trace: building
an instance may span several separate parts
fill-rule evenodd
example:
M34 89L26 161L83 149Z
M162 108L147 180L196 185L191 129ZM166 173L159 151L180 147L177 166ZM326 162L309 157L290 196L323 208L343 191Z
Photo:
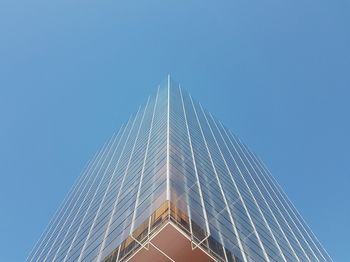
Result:
M285 261L332 261L325 250L259 158L244 144L189 95L175 83L169 77L126 124L111 138L89 163L85 171L79 178L27 259L28 262L37 261L157 261Z

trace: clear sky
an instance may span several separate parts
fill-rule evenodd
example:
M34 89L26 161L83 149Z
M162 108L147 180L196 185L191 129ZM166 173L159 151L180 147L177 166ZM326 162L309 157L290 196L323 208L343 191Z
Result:
M102 1L82 0L0 0L0 7L0 214L0 261L23 261L86 163L106 140L156 89L157 85L168 73L243 140L264 160L274 175L335 261L349 261L350 181L350 101L350 2L346 0L331 1L231 0L227 1L155 0L128 1L108 0Z

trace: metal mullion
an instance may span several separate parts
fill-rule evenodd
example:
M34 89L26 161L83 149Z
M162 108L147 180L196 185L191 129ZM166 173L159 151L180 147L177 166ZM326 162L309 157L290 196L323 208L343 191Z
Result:
M273 218L277 224L279 229L282 233L289 246L297 260L300 261L300 260L292 246L289 241L289 240L286 235L279 222L271 208L266 199L263 195L260 189L254 179L253 176L250 175L252 180L257 188L258 188L259 192L263 198ZM243 154L243 155L251 167L258 178L261 184L264 188L265 190L272 200L275 206L278 210L280 214L283 218L285 223L287 223L287 222L278 208L278 207L275 202L270 193L267 189L263 182L261 180L259 175L257 171L253 166L251 162L252 161L249 161L243 149L240 145L235 139L235 137L233 137L233 138Z
M176 186L181 188L181 184L184 183L181 194L175 190L176 194L176 198L171 201L176 206L179 201L185 201L187 208L186 207L189 221L190 233L193 236L192 225L191 221L192 217L189 201L194 201L189 199L188 188L190 188L187 175L183 174L179 167L181 166L182 169L187 170L187 168L192 168L187 165L184 161L180 160L182 154L185 154L185 152L190 150L188 143L183 142L184 134L179 135L178 131L179 132L183 131L185 127L185 120L182 114L182 110L180 92L179 87L175 89L179 92L173 94L172 98L174 98L174 104L178 105L171 110L170 111L170 116L172 123L170 127L171 137L170 158L172 167L178 174L182 175L184 180L180 182L171 177L170 179L172 183L172 187ZM190 158L192 156L186 155ZM189 147L185 149L186 146ZM173 190L175 188L170 188Z
M119 197L119 202L117 206L121 204L122 204L122 206L121 210L123 210L126 205L126 209L122 212L121 212L125 218L123 223L123 231L122 229L123 234L127 233L126 229L130 225L131 227L131 221L129 224L129 220L133 210L132 209L132 203L134 198L133 198L136 187L137 186L131 187L127 187L130 182L134 179L135 175L130 169L131 167L131 163L133 163L139 159L135 159L135 154L137 157L137 153L135 149L140 149L142 145L143 149L144 147L144 142L142 139L142 135L140 138L140 133L141 127L143 127L145 120L145 112L147 111L144 111L136 137L134 146L133 147L132 152L132 156L130 157L127 169L128 174L130 174L126 180L126 184L122 185L128 189L124 191ZM147 134L146 132L142 133L142 134L146 133ZM132 159L133 161L130 160Z
M115 168L114 169L113 173L115 173L116 172L118 167L119 167L119 161L120 161L122 157L126 146L129 140L129 137L133 130L134 125L138 115L140 108L139 109L137 113L132 122L132 125L128 131L127 138L126 136L125 143L124 142L123 147L118 159L118 161ZM129 122L131 118L132 119L131 117L129 120Z
M65 209L66 206L70 204L70 202L76 194L86 177L85 175L90 168L92 164L93 164L100 152L99 150L98 152L96 152L92 160L88 162L81 175L77 177L76 181L74 183L69 192L64 199L59 207L54 214L46 228L33 248L31 252L26 259L26 261L30 261L33 259L40 248L45 238L46 238L54 224L61 218L61 214Z
M291 233L293 234L294 238L297 242L301 250L304 254L306 258L310 261L312 260L310 258L301 244L298 238L295 234L294 232L288 223L287 224L288 228L289 228ZM229 130L229 135L227 135L230 141L231 141L231 145L235 148L235 147L231 139L231 137L233 137L232 133ZM226 133L226 129L223 127L222 127L225 133ZM220 122L221 126L223 125Z
M154 121L154 118L157 106L159 91L159 87L158 87L156 96L153 109L152 115L149 132L148 134L146 148L143 162L138 189L136 197L135 205L132 220L132 224L130 229L130 233L131 237L133 237L132 234L134 229L134 225L136 217L137 208L138 206L141 188L141 186L143 181L143 177L145 170L146 158L147 160L149 146L151 138L153 125ZM148 237L149 239L149 234Z
M80 252L80 257L79 255L78 261L80 261L83 253L84 253L86 247L97 219L99 215L105 200L105 198L107 194L111 184L114 178L115 172L114 173L111 169L112 173L108 183L107 188L106 188L103 196L98 209L96 213L92 223L89 230L87 237L86 236L84 244ZM114 150L111 160L108 164L108 165L105 169L105 173L108 171L113 159L114 159L115 155L119 148L119 146L121 142L125 132L125 128L124 131L120 137L118 142ZM127 127L130 123L131 118L130 120L129 118L127 125L126 125Z
M308 227L308 228L313 236L322 248L323 252L327 255L330 260L332 260L328 253L327 252L318 241L314 234L305 222L303 223L302 224L303 219L296 208L295 209L294 205L289 199L284 192L281 187L275 179L271 174L264 163L253 154L255 160L261 168L259 169L263 170L264 176L263 175L264 178L272 189L275 195L278 196L277 192L278 192L280 197L284 200L285 203L293 214L295 218L299 223L305 232L311 240L318 251L325 261L326 259L318 247L314 240L304 226ZM290 217L290 211L289 213L280 199L279 201ZM272 184L276 190L276 192L271 186ZM291 219L295 225L295 221L291 218ZM304 235L300 233L302 237ZM271 185L270 184L269 180L271 181ZM300 228L299 231L300 232Z
M55 259L59 252L62 246L65 241L67 236L70 232L72 226L73 226L82 207L85 203L86 199L94 185L97 177L111 150L119 134L119 131L118 134L113 138L112 142L109 147L107 153L103 158L103 160L94 176L93 180L89 188L87 193L85 194L84 198L75 214L73 219L70 224L60 244L55 253L53 260L55 260ZM73 238L67 253L68 254L74 242L75 238ZM46 261L49 256L51 249L47 254L44 260ZM94 200L92 199L90 203ZM94 172L96 169L95 167ZM97 187L96 190L98 189ZM79 202L78 200L77 203Z
M208 126L210 130L216 145L219 151L221 157L229 174L233 181L233 179L232 174L229 168L219 145L213 131L211 126L201 105L200 106L201 110L206 120ZM241 242L240 235L239 233L236 225L231 214L230 215L232 220L232 224L236 235L237 237L238 243L241 250L241 252L245 261L247 261L247 259L243 246ZM230 210L229 206L227 204L227 209ZM215 125L215 122L214 123Z
M313 242L314 248L315 246L318 251L319 255L321 255L323 259L326 259L320 251L316 244L315 245L314 240L313 240L300 222L299 218L295 215L294 211L290 208L290 206L283 196L284 193L282 189L278 189L277 185L279 186L276 180L273 177L273 180L268 175L264 169L262 168L259 169L264 171L265 175L262 176L265 180L274 193L283 208L290 219L294 225L295 229L296 229L303 240L307 245L309 249L315 258L319 261L319 259L312 247L311 247L309 242L305 237L295 220L296 219L303 228L304 232L308 235L309 239ZM268 179L266 178L268 176L271 181L271 185ZM290 212L291 210L292 214L293 212L294 218L292 216ZM283 199L285 203L284 205L283 201L280 199ZM259 162L259 166L261 166L260 164ZM287 207L285 205L286 203ZM289 208L290 210L287 209Z
M267 204L266 200L262 193L261 193L260 189L255 182L250 171L245 163L242 158L240 153L238 151L235 146L230 139L231 144L236 153L244 167L247 173L252 180L254 184L258 191L254 190L255 194L259 192L262 198L261 199L258 196L255 196L251 189L248 185L245 178L243 178L243 179L247 186L252 197L254 202L258 209L258 214L260 218L262 218L263 221L272 239L275 243L275 245L280 253L283 259L286 260L286 259L283 253L269 224L261 208L256 199L256 197L258 197L260 201L264 201L266 205ZM265 230L263 230L266 234Z
M260 236L257 231L256 227L253 221L251 216L238 187L237 186L235 181L233 178L232 174L230 173L231 174L231 178L235 185L237 191L241 199L241 201L248 217L254 233L257 238L259 244L264 256L267 261L270 261L267 254L264 246L261 240ZM245 180L241 170L234 157L222 134L215 121L214 122L214 123L220 136L222 139L228 151L238 170L238 172L242 178L242 179L245 183L245 186L250 190ZM225 133L226 137L227 137L226 131ZM213 119L212 115L211 118Z
M285 197L285 201L293 213L295 217L303 228L306 233L312 241L316 247L323 258L326 259L322 253L323 253L332 261L333 261L327 251L318 240L317 238L311 229L308 225L304 220L297 209L296 209L294 205L289 199L283 191L280 186L277 182L278 181L274 180L276 184L282 192L281 194L284 199ZM269 171L268 171L271 177L273 177L272 176ZM320 248L321 248L323 252L321 252L319 248ZM310 232L311 234L313 236L310 236ZM268 170L266 167L266 166L264 167Z
M192 143L191 135L190 134L186 111L183 97L181 87L179 87L180 94L182 106L182 109L184 116L186 127L187 135L189 142L194 170L198 186L198 189L204 217L208 236L205 239L210 236L210 229L208 220L207 213L203 197L202 192L201 186L198 173L196 160L194 154ZM192 239L193 235L191 235L191 247L192 245Z
M121 184L116 200L114 204L112 212L107 226L106 231L104 235L103 242L102 242L98 253L98 257L97 261L100 261L101 259L102 253L107 239L114 215L119 199L119 197L123 188L123 185L126 177L128 173L128 169L130 165L133 154L134 148L135 150L136 143L138 139L139 132L143 122L144 115L143 113L137 132L135 140L132 147L130 155L123 178L121 182ZM137 115L139 112L138 110L138 112ZM135 119L136 121L136 116Z
M78 197L79 199L82 194L86 186L85 180L89 180L92 176L92 174L102 157L106 151L109 145L110 141L108 141L103 147L102 149L93 163L86 172L84 176L84 182L83 180L76 191L75 190L74 199L76 199L75 195L79 193ZM70 207L73 204L73 208L67 208L64 211L63 215L59 217L59 220L54 229L51 233L49 239L44 242L46 242L45 246L41 249L41 253L39 254L38 259L39 259L49 243L50 243L51 238L55 236L54 235L59 226L60 226L60 230L59 230L58 234L60 234L60 232L64 226L67 220L71 215L72 211L73 211L76 204L76 201L74 203L71 201L68 206ZM51 249L56 242L57 241L54 241L54 243L51 243ZM62 219L64 221L63 227L61 224ZM83 187L81 191L77 191L81 188L79 187ZM69 212L66 217L65 216L67 212ZM57 239L57 235L55 239L56 240ZM73 201L73 196L72 199Z
M167 132L166 130L167 136L167 153L166 158L167 156L166 165L167 165L166 172L166 198L169 202L169 213L170 211L170 158L169 160L170 152L170 108L170 75L168 75L168 80L167 78L168 84L167 89Z
M275 220L276 221L277 221L276 218L273 213L265 198L256 182L255 181L251 173L246 164L243 160L240 153L239 153L234 144L232 144L234 149L239 157L251 179L253 182L255 186L259 193L261 195L261 199L260 200L264 202L273 216ZM269 232L270 233L275 244L278 249L284 260L286 260L286 259L282 251L280 246L277 241L275 236L263 212L261 208L256 200L255 196L255 194L253 198L257 206L258 206L259 212L265 223ZM244 156L251 167L252 167L251 163L248 160L245 155L243 151L243 156ZM256 173L255 169L253 167L253 171Z
M218 185L220 189L221 194L223 198L226 208L230 218L231 224L232 222L234 232L236 233L235 228L234 230L235 223L230 209L220 180L217 172L216 169L215 165L213 161L212 156L207 143L206 138L203 131L202 126L198 117L196 109L191 96L190 97L190 98L193 110L194 110L195 115L200 131L202 137L211 163ZM237 239L240 244L240 240L237 233L236 235ZM245 261L247 261L245 256L244 253L245 252L242 252L243 258L244 256ZM219 232L219 235L222 239L221 233L222 232ZM224 243L222 241L222 243L224 247ZM226 255L224 250L225 257ZM227 261L227 257L226 257L226 261Z
M261 182L261 183L265 189L265 190L269 195L274 204L276 209L285 223L288 227L289 228L289 232L287 230L289 237L292 237L289 233L291 233L293 234L292 230L289 225L288 222L283 214L280 209L272 195L271 195L269 190L267 189L265 184L261 179L261 178L259 177L264 177L259 166L257 164L255 160L251 157L251 158L260 171L260 175L257 176ZM286 231L285 233L283 229L282 232L287 240L290 247L292 247L291 251L292 250L295 256L297 256L294 250L294 249L290 243L286 234ZM252 156L252 153L247 149L246 148L246 152ZM295 241L295 239L291 238L290 240L297 244L299 243ZM272 189L273 190L271 186L269 184L270 189ZM275 196L277 197L276 193L274 191ZM265 182L267 182L265 177ZM295 238L295 235L294 237Z

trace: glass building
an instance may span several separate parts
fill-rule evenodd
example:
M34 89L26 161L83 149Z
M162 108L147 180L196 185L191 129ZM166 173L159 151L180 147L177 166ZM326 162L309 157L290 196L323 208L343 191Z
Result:
M109 261L228 261L232 262L265 261L332 261L330 257L260 159L243 143L188 94L168 77L153 96L122 126L92 159L67 196L28 257L26 261Z

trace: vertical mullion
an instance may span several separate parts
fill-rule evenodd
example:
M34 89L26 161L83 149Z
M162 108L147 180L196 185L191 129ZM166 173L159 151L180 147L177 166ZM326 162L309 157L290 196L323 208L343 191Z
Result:
M87 192L84 197L84 198L74 216L73 220L71 221L69 226L63 238L60 242L59 246L56 250L53 260L55 260L56 257L62 246L66 241L66 238L70 232L71 229L78 217L78 215L81 209L85 203L89 194L90 194L91 189L96 190L97 192L98 187L95 189L93 189L95 182L102 167L108 158L108 157L115 142L119 133L118 131L118 133L113 139L111 144L110 145L106 155L103 159L102 163L99 166L96 173L94 175L93 180ZM51 248L44 259L46 261L50 256ZM70 247L67 253L68 254L73 244L75 239L73 238L71 242ZM92 198L89 204L91 204L93 200L93 198ZM60 235L57 235L56 240L57 238ZM75 234L77 233L76 231Z
M115 167L113 171L113 174L117 174L118 168L119 168L119 164L121 159L124 154L124 151L129 141L130 135L132 133L135 123L137 119L137 118L140 108L139 109L137 113L132 122L132 124L129 130L121 151ZM121 189L121 185L118 190L118 195ZM101 251L102 251L100 246L99 255L100 256ZM106 229L107 231L108 227L108 225ZM102 247L103 243L103 241L101 245ZM118 250L118 254L119 256L119 252Z
M74 183L69 192L64 199L59 207L54 214L46 228L43 232L29 255L26 260L27 261L31 261L33 259L40 248L44 240L47 236L52 228L59 218L61 218L61 213L64 212L65 208L70 202L73 198L77 191L79 189L85 178L85 175L90 168L93 163L96 159L98 155L99 151L95 153L95 154L91 161L88 162L81 175L77 177L76 181Z
M185 108L182 92L181 88L179 87L182 104L183 113L184 115L184 119L186 124L186 128L189 142L191 151L192 160L194 167L194 169L198 186L198 187L202 209L206 225L206 228L208 236L210 235L210 229L207 214L205 206L205 202L203 196L197 168L197 165L192 144L192 141L190 133L188 124L187 115Z
M277 224L279 225L279 224L265 197L262 193L254 178L243 159L240 152L238 152L238 150L234 144L233 143L233 147L236 153L239 157L251 179L254 185L258 191L263 200L274 219ZM279 245L275 236L268 222L267 221L265 216L262 211L260 206L259 205L259 210L262 217L274 241L276 246L284 259L285 261L286 259L281 249L280 245ZM255 173L257 175L256 171L242 150L243 156L246 160ZM256 202L257 204L258 206L258 202ZM236 144L239 146L237 143Z
M288 222L283 214L280 209L275 200L273 196L271 195L270 190L267 189L265 184L261 179L262 174L260 168L258 167L260 172L255 171L256 174L260 182L267 193L272 201L280 216L285 224L288 225ZM297 255L287 236L279 222L277 218L275 218L275 219L283 235L286 240L289 247L293 253L296 259L300 261L300 259ZM246 153L247 151L249 155L250 154L249 150L246 149ZM256 164L253 159L253 161L257 167L257 165ZM291 230L289 227L289 231L291 231ZM273 216L275 217L275 215Z
M148 151L152 133L153 128L154 118L157 106L158 100L159 90L159 86L158 88L153 109L151 121L150 128L148 135L147 142L144 159L143 158L143 162L138 189L136 197L135 205L133 213L132 222L130 230L131 237L134 229L134 225L136 217L137 208L139 201L140 194L142 182L143 182L143 176L144 176L146 160L148 155Z
M71 201L69 204L69 208L67 207L64 211L63 215L60 218L58 222L53 230L50 235L49 239L47 240L45 245L42 249L40 254L38 255L37 259L38 261L41 257L46 248L50 242L51 246L50 251L56 242L58 236L65 225L67 221L67 220L71 215L73 210L77 203L77 201ZM87 170L85 175L84 176L84 182L83 180L81 184L80 183L79 190L81 186L83 188L79 192L77 188L76 193L75 195L78 194L78 198L80 198L83 193L88 181L90 180L94 171L96 167L100 162L101 159L106 152L109 146L110 141L107 141L109 142L105 144L103 148L99 153L93 164L93 165L90 166L90 170ZM51 237L52 239L56 233L56 237L53 243L51 241ZM74 200L76 200L76 198L74 195ZM63 222L63 226L61 222L61 220ZM71 208L72 204L74 206ZM67 212L67 217L66 215Z
M268 262L269 260L266 251L259 234L254 223L249 211L243 198L237 186L236 186L238 194L239 193L242 203L250 222L252 227L253 227L254 233L257 238L258 241L261 249ZM220 135L225 144L226 148L227 149L229 153L231 158L235 164L236 167L245 185L250 193L250 194L253 198L253 195L247 183L244 178L242 171L237 162L225 140L221 131L217 128ZM225 133L226 137L227 137L226 131Z
M95 215L87 236L86 236L84 244L80 252L80 257L79 255L78 261L81 261L82 256L85 250L87 244L91 235L93 229L95 225L96 221L104 202L106 196L110 186L114 178L114 172L112 172L111 176L108 183L107 188L106 188L98 209ZM113 162L115 155L119 148L119 146L121 142L125 132L126 127L118 140L118 142L114 149L113 153L109 162L106 168L105 168L103 177L101 180L100 184L102 183L103 179L110 167ZM78 228L78 230L74 239L75 239L78 234L79 230ZM128 126L130 122L130 118L129 120L126 126ZM88 210L91 207L89 206ZM97 194L97 189L96 192Z
M288 198L283 191L278 183L273 177L267 169L265 165L261 160L256 160L256 158L253 153L252 155L260 168L263 172L262 173L265 180L274 193L277 197L283 199L285 203L290 210L291 212L304 230L313 243L313 244L316 248L325 261L326 259L320 250L317 246L313 239L303 225L296 214L291 207L293 204ZM282 201L279 198L279 201L284 209L285 209L287 214L291 217L290 212L288 212ZM331 259L326 250L322 247L327 256ZM294 206L294 211L298 212L296 208ZM295 221L291 218L291 219L295 225L296 225ZM313 234L310 228L309 228L311 233ZM302 219L302 218L299 213L300 218ZM303 223L307 226L305 222ZM271 181L271 185L270 183L269 181ZM302 236L304 235L300 233ZM274 189L275 187L276 191Z
M196 109L191 96L190 97L191 103L194 111L197 122L199 126L200 132L202 136L208 155L214 172L216 179L220 189L221 194L223 198L227 211L229 215L229 218L232 224L234 225L234 221L227 201L226 196L222 187L221 182L218 176L217 171L215 166L207 143L206 138L202 129L202 126L198 117ZM269 261L268 257L266 256L267 261ZM222 242L223 247L224 246L224 242ZM221 233L219 231L219 233L221 237ZM235 236L238 237L238 235Z
M241 253L243 257L244 261L248 261L241 241L240 235L238 231L235 223L229 206L226 201L226 204L230 217L232 225L233 228L236 235L237 240ZM201 110L206 120L206 122L210 130L221 157L230 176L232 179L232 175L228 167L225 159L223 155L220 147L217 141L211 126L207 118L201 105L200 106Z
M83 223L92 203L93 203L95 196L97 193L99 189L100 184L103 179L103 176L99 183L89 204L88 208L87 208L83 217L79 224L78 229L77 229L69 247L66 253L65 260L69 253L70 253L71 249L74 245L74 243L78 234L80 231L81 226ZM57 256L58 255L63 243L64 243L66 238L68 235L70 229L68 229L64 237L64 238L56 252L55 256L53 259L54 262ZM104 160L101 164L96 174L95 175L95 179L97 178L105 162L105 161L108 157L106 156ZM110 149L114 148L113 147L116 141L120 141L121 137L119 137L120 131L119 131L114 140L112 144ZM70 226L70 228L72 227L75 220L79 212L85 201L85 197L79 209L76 213L76 215L73 220ZM113 159L114 151L110 159L109 164ZM122 135L125 132L126 126L123 130ZM109 149L108 155L110 153ZM92 185L94 182L93 180Z
M255 196L251 188L249 187L249 192L250 192L254 202L258 209L259 213L265 224L265 225L269 232L277 248L282 256L284 260L286 260L282 251L278 243L266 218L263 212L262 213L262 209L260 206L258 201L257 201ZM235 145L234 145L231 140L231 144L233 145L233 148L240 160L244 167L244 168L251 179L252 179L253 183L257 189L264 202L266 203L266 199L265 198L261 192L259 187L256 184L253 178L252 177L251 173L246 164L243 160L241 155L238 151ZM245 183L249 186L249 184L247 183L245 177L244 179Z
M100 248L97 261L100 261L101 259L102 254L109 232L110 227L112 223L113 218L116 211L116 208L119 201L119 197L123 188L124 183L126 178L133 154L138 138L143 121L146 110L146 107L143 112L142 116L137 132L135 140L133 144L130 155L125 172L122 179L120 188L115 202L114 203L113 209L110 217L106 231L104 237L103 241Z
M307 259L311 262L311 259L310 258L301 244L298 238L295 234L294 232L288 223L287 224L287 225L293 235L299 246L302 251ZM236 149L231 139L231 137L233 137L231 133L230 133L226 135L228 136L228 137L232 146L233 146L237 154L239 155L239 154ZM226 133L226 131L224 127L222 127L225 133ZM222 126L221 122L220 125Z
M287 237L278 220L267 201L257 184L253 176L250 173L251 178L263 199L270 212L283 235L295 257L299 262L300 260L291 244ZM234 135L233 138L235 142L240 149L244 157L247 161L247 162L253 170L256 176L259 180L261 184L264 188L267 193L270 197L270 198L273 202L275 207L276 207L279 212L285 223L288 223L279 209L275 202L270 193L266 188L264 184L261 180L257 171L252 164L251 161L248 160L247 156L242 148L237 141L236 142Z
M169 202L170 200L170 75L168 75L167 84L167 129L166 133L167 132L166 136L167 136L167 143L166 167L166 198Z
M248 218L251 226L252 226L254 233L254 234L257 238L258 239L261 250L264 252L264 250L262 246L262 242L260 241L259 240L259 235L257 231L247 207L239 188L230 169L228 165L226 164L226 168L230 171L229 172L231 180L232 181L241 202ZM222 134L212 116L210 115L219 134L225 146L231 157L231 158L234 162L236 167L237 167L238 171L241 175L242 177L241 171L239 167L236 162L236 161L231 152ZM226 159L224 157L225 163L226 163L227 163Z

